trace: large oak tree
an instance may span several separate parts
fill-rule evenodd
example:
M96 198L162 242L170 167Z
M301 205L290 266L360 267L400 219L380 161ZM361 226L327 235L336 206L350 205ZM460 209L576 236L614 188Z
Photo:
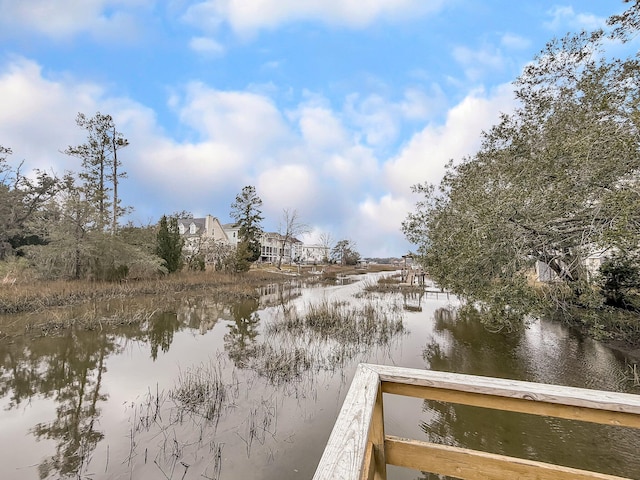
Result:
M515 84L519 107L484 134L481 148L476 154L457 163L451 162L440 185L418 185L413 189L424 196L402 226L410 241L416 243L431 276L444 287L479 304L491 314L487 317L498 326L511 325L525 314L550 308L566 308L571 305L594 305L594 287L585 265L586 257L595 252L632 252L638 248L640 237L640 135L639 131L640 69L636 58L612 59L603 52L604 31L584 33L552 41L524 71ZM532 288L531 273L536 261L546 264L556 275L557 283L542 290Z

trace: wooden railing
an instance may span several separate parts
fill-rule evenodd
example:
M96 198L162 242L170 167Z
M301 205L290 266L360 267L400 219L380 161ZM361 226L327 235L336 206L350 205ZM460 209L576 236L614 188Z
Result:
M581 479L621 479L621 477L523 459L385 435L383 412L383 393L395 394L487 408L640 429L640 395L601 391L433 371L409 369L389 366L361 364L357 370L314 476L314 480L386 480L386 464L465 479L501 479L528 478L556 480Z

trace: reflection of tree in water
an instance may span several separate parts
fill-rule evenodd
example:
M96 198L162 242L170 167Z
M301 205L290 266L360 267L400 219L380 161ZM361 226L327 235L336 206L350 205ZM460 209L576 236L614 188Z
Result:
M229 357L238 368L245 368L251 358L255 357L256 351L256 338L258 335L258 329L260 321L260 317L256 311L258 308L258 301L254 299L249 299L245 301L236 303L231 307L234 323L228 326L229 330L224 337L225 349Z
M640 464L637 459L629 461L634 455L640 435L629 430L564 420L426 400L423 405L424 414L419 426L424 433L427 441L574 467L632 477L637 474ZM523 340L523 332L513 332L507 335L486 333L479 319L468 316L457 316L455 312L445 309L438 309L434 315L436 332L441 333L442 343L435 339L426 346L422 353L428 368L435 370L525 380L532 375L526 367L530 364L517 349ZM448 478L425 473L423 479ZM612 446L608 452L606 445Z
M103 434L96 427L100 413L99 403L107 400L107 395L100 393L106 358L116 348L112 337L102 332L76 332L70 329L61 337L33 340L21 339L11 346L2 345L2 394L14 391L10 408L16 408L23 402L38 394L47 397L54 397L57 404L55 421L35 425L31 431L38 439L54 440L56 444L56 453L43 461L38 467L40 478L55 478L79 476ZM18 374L12 379L9 371Z
M159 346L163 353L168 352L174 337L175 332L179 330L181 326L176 314L172 312L163 312L154 316L150 321L148 328L148 337L151 348L151 356L153 360L157 360L158 350Z
M462 373L525 380L529 380L527 361L517 354L517 349L523 339L524 331L520 330L509 333L488 334L480 318L472 312L458 315L456 311L443 308L438 308L434 313L434 331L445 338L444 345L435 338L424 348L423 355L430 369Z

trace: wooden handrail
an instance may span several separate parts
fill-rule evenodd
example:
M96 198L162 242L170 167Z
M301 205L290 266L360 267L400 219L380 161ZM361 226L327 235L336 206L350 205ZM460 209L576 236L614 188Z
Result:
M620 477L477 451L385 436L384 431L382 393L387 393L473 406L634 428L640 428L640 396L629 394L434 371L365 364L359 364L355 375L314 476L314 480L342 479L347 480L386 479L386 465L391 464L466 479L510 479L525 475L542 479L622 479Z

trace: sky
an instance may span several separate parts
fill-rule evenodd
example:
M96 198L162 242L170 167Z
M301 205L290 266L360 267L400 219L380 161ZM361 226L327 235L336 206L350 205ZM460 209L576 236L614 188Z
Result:
M210 214L230 223L230 205L245 185L253 185L262 201L263 229L278 232L285 209L294 210L310 230L303 240L314 243L322 233L336 240L349 239L364 257L397 257L413 250L401 231L401 224L418 200L409 187L420 182L439 183L448 160L459 161L479 149L482 131L490 130L501 112L510 113L515 105L512 82L551 38L604 25L607 17L626 9L621 0L497 1L493 0L0 0L0 144L13 150L9 163L29 171L36 168L59 174L80 170L80 161L61 152L69 146L83 143L87 135L75 123L77 114L110 114L130 145L118 153L128 177L118 185L123 202L134 209L128 219L141 226L157 223L161 215L186 210L198 217Z

